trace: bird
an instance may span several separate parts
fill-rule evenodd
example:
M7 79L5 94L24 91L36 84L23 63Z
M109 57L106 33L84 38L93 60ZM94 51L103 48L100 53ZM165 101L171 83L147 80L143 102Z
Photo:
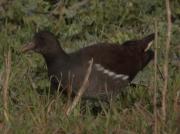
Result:
M143 38L139 39L129 40L121 44L117 43L96 43L92 45L87 46L76 51L70 53L66 53L61 46L59 41L57 37L53 33L49 31L43 30L35 33L31 41L22 46L21 52L25 53L29 51L33 51L42 55L45 61L47 66L48 76L51 84L50 88L52 92L58 91L58 87L67 96L69 84L71 84L72 90L72 96L77 95L78 91L82 84L88 67L89 67L89 60L93 59L92 71L89 77L88 85L86 90L83 94L82 98L86 99L93 98L106 99L110 97L114 97L120 93L128 86L138 73L140 71L154 58L154 51L150 48L156 35L153 33Z

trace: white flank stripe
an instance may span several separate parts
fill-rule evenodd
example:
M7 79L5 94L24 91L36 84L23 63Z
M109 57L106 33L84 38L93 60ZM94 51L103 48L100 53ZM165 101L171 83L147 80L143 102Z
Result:
M109 71L108 75L111 76L117 75L113 72L111 72Z
M116 74L114 78L116 79L124 77L124 75L122 74L117 74L117 76Z
M98 71L101 71L105 69L99 64L95 64L96 67Z
M130 77L126 75L122 78L122 80L126 80Z
M108 74L109 72L106 68L105 70L104 68L103 73Z
M109 70L104 68L104 67L99 64L95 64L95 66L98 71L102 71L103 73L108 75L109 76L115 78L113 79L117 79L121 78L122 80L126 80L130 77L127 75L121 74L117 74Z

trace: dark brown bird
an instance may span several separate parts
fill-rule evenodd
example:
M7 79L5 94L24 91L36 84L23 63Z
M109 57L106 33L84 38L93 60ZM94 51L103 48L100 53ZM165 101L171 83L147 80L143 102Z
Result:
M138 72L144 68L150 61L154 56L154 52L148 49L152 43L154 39L154 33L149 35L143 39L127 41L121 45L114 43L99 43L86 47L74 52L68 54L62 49L58 40L55 35L50 32L46 31L42 31L35 34L32 42L27 44L22 48L22 52L25 52L31 50L41 54L44 58L47 65L48 71L48 75L50 79L51 83L51 90L56 91L60 83L61 90L67 92L67 87L72 79L72 91L74 95L78 92L78 90L81 86L85 76L87 69L89 65L89 61L93 58L93 65L87 89L83 95L83 98L98 98L104 99L110 95L116 95L131 82Z

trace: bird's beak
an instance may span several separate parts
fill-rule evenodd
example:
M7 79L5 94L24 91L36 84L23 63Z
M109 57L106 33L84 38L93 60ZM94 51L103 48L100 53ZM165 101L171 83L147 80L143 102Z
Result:
M26 44L21 48L21 52L24 53L28 51L33 50L35 47L35 43L31 42L30 42Z

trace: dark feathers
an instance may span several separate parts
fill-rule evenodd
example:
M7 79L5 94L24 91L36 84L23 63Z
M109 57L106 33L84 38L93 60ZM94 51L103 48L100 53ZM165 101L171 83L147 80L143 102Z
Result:
M100 43L89 46L81 49L75 52L68 54L61 48L59 43L57 39L52 33L46 31L42 31L34 35L34 41L25 46L22 50L23 51L33 50L43 55L47 65L49 78L51 77L51 90L57 90L60 80L61 84L61 89L66 92L70 80L72 84L73 94L76 94L81 86L87 69L89 64L88 63L91 58L94 60L93 67L90 77L88 89L86 91L83 96L85 98L97 98L95 97L105 98L110 95L116 95L131 82L138 72L144 68L154 57L154 52L151 50L149 50L150 44L154 39L154 33L140 40L134 40L125 42L121 45L117 44Z

